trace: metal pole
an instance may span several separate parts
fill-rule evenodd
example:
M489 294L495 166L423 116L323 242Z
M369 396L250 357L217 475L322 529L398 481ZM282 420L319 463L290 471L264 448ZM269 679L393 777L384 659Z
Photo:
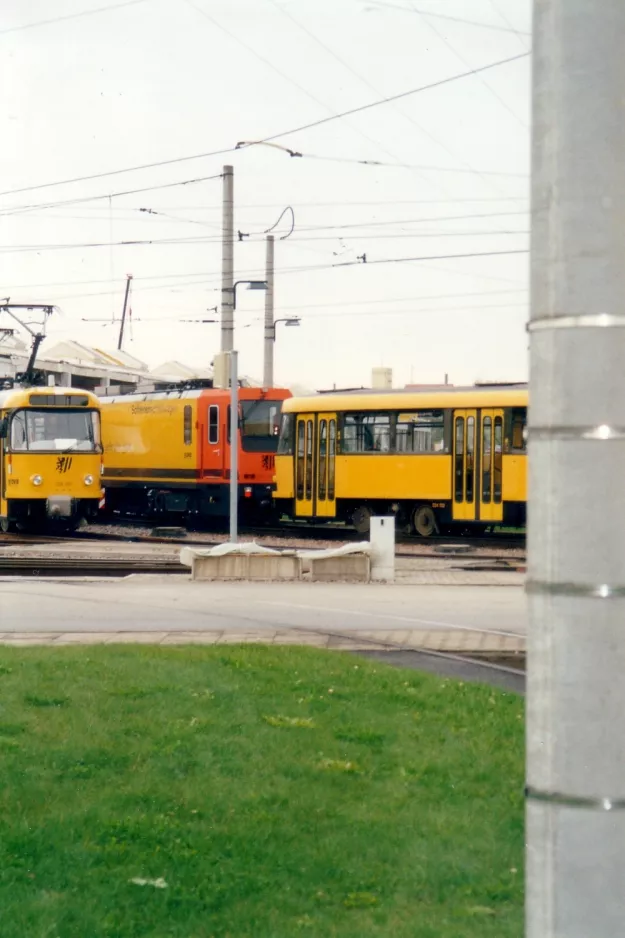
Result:
M128 303L130 288L132 279L132 275L127 275L127 280L120 328L117 349L122 350L123 339Z
M263 386L269 388L274 386L274 349L275 335L274 312L274 235L266 235L266 269L265 278L266 282L265 299L264 344L264 359Z
M625 918L625 461L625 177L625 2L606 0L599 7L585 0L534 0L533 62L532 303L530 330L530 364L528 585L529 611L527 702L526 938L612 938L623 933Z
M238 353L230 350L230 383L231 387L230 404L230 543L236 543L238 538L238 430L239 426L238 413Z
M222 286L221 309L221 351L232 351L234 342L234 288L233 283L234 275L233 271L234 239L234 209L233 166L223 166L223 207L222 236Z

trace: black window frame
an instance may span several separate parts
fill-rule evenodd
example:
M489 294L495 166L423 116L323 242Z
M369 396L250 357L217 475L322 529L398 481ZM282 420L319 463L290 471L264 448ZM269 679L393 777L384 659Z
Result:
M210 404L208 410L208 441L209 445L218 445L220 440L220 409L218 404ZM212 433L212 431L216 431L216 433ZM216 419L212 420L214 416Z
M296 414L292 413L281 413L281 422L276 455L281 456L293 456L295 449L295 436Z
M523 455L527 454L527 406L514 407L506 408L504 414L505 418L504 423L505 436L504 452L509 453ZM521 446L515 445L515 424L520 424L521 428Z
M5 412L5 417L7 418L6 433L4 440L4 449L7 454L26 455L35 455L50 454L59 455L67 451L55 449L29 449L16 449L11 445L12 425L13 420L21 413L25 413L60 414L66 413L97 414L97 423L91 422L91 431L93 435L93 448L88 450L77 449L72 451L79 455L103 454L101 410L95 406L61 407L22 405ZM96 427L100 439L96 440Z
M183 410L183 441L185 446L191 446L193 439L193 409L191 405L184 405Z

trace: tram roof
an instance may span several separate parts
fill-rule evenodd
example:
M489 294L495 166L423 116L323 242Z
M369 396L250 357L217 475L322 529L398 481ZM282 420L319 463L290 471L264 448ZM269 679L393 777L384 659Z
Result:
M20 407L57 406L61 407L84 406L80 403L73 404L71 398L75 397L83 400L87 397L88 407L99 408L98 398L90 391L84 389L68 387L25 386L19 385L9 389L0 390L0 409L12 409ZM46 398L45 402L34 400L37 398Z
M525 407L528 402L528 385L515 385L517 386L455 387L446 389L400 390L365 390L324 393L309 397L294 397L283 402L283 412L298 413L427 409L506 407Z

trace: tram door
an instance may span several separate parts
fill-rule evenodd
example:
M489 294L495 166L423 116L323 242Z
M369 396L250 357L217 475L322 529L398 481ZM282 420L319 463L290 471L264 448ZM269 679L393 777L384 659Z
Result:
M335 474L337 427L336 414L303 414L297 416L296 431L295 468L295 485L296 517L306 518L319 517L334 517L336 513L335 490Z
M481 410L480 471L480 497L479 516L480 520L496 522L503 520L502 479L503 427L503 410L497 409Z
M313 462L315 414L303 414L297 416L296 433L295 486L296 510L296 517L312 517L314 512L313 483Z
M336 513L335 486L335 475L337 428L336 414L319 414L317 425L317 444L316 448L317 460L315 477L316 481L316 517L335 517Z
M476 520L476 462L475 455L477 414L477 410L455 410L453 424L453 521L459 521L463 520L470 521Z

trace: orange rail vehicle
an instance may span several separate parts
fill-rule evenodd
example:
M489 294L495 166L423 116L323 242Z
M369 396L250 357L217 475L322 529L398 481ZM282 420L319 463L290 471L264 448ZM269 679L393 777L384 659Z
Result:
M185 521L227 518L229 514L230 450L230 391L223 389L181 387L173 390L101 398L102 437L104 450L105 513L148 518L175 516ZM239 388L238 474L240 518L251 523L271 516L273 509L273 485L282 403L291 393L284 389Z

